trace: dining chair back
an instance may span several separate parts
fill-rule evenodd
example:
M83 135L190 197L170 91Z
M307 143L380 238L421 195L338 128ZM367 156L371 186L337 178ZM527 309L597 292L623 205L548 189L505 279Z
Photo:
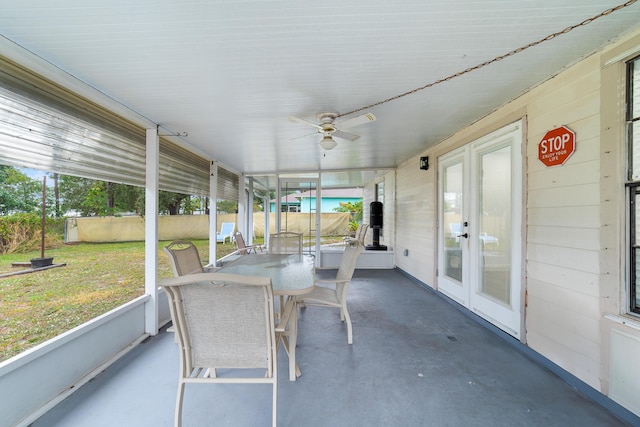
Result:
M353 340L352 325L347 306L347 300L348 288L353 276L358 257L364 249L364 245L355 239L347 241L340 265L334 275L322 274L330 272L322 270L330 270L335 271L335 268L316 268L314 280L315 286L312 292L297 297L298 301L301 306L316 306L340 308L340 321L345 321L347 326L347 332L348 344L352 344Z
M369 227L369 224L363 223L361 223L357 228L353 236L354 237L348 236L343 237L345 244L349 244L350 242L357 241L361 244L364 245L365 243L365 239L366 233Z
M302 233L288 232L277 233L271 234L269 240L269 253L274 254L302 254Z
M164 252L168 255L172 268L175 277L191 274L204 272L204 268L197 249L191 241L178 240L171 243L167 246L163 248Z
M236 231L233 236L235 241L237 253L241 255L245 255L251 253L259 253L257 251L264 252L263 246L259 244L251 245L246 245L243 235L240 231Z
M365 223L361 223L358 227L355 234L355 239L358 240L363 246L365 243L365 238L368 228L369 228L369 224Z
M172 320L180 353L180 371L175 413L175 426L181 426L185 385L189 383L255 383L272 385L272 425L276 427L277 411L277 373L276 342L272 285L270 277L265 277L220 273L204 273L160 280L160 284L168 293ZM212 408L202 408L208 412Z

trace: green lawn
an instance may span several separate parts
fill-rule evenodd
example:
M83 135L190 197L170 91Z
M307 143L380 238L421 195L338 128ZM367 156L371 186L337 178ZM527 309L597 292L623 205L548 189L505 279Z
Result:
M22 275L0 278L0 361L5 360L27 349L37 345L139 296L144 293L144 241L121 243L63 245L59 248L46 251L45 257L54 257L54 264L66 264L66 266ZM10 266L14 262L27 262L32 258L40 258L40 251L28 253L0 255L0 274L25 269ZM170 277L172 273L166 254L160 249L170 242L161 242L159 252L159 277ZM208 240L195 240L204 264L208 263ZM236 249L234 243L218 244L218 258Z

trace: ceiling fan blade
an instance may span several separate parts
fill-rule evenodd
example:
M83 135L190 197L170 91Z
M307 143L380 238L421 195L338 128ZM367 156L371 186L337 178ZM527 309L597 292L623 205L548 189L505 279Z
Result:
M314 127L318 129L322 130L322 127L319 125L315 123L293 116L289 116L289 118L290 120L298 122L305 125Z
M333 137L334 137L347 140L352 142L358 139L360 136L358 135L343 131L338 130L333 133Z
M317 131L311 134L308 134L292 138L288 139L291 141L297 140L300 139L308 138L312 136L316 136L319 135L319 132Z
M376 120L375 114L371 113L366 113L366 114L346 120L336 124L336 128L343 129L371 122Z

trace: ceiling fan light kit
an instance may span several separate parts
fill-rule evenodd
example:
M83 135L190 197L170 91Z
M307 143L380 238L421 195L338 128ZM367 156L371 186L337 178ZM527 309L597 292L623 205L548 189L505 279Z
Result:
M320 147L326 151L331 150L338 145L334 138L338 138L353 142L360 136L341 130L347 128L372 122L376 120L374 113L367 113L360 116L345 120L338 123L334 124L334 120L338 117L338 113L321 113L316 116L319 123L314 123L290 115L290 119L309 126L315 127L318 133L322 134L323 137L319 143Z
M324 136L320 142L319 144L323 149L327 151L331 150L337 146L337 142L330 136Z

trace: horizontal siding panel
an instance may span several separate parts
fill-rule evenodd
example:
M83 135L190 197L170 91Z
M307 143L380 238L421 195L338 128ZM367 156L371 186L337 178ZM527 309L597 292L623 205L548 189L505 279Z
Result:
M568 125L585 119L591 117L598 118L600 106L600 99L599 92L594 91L578 98L566 99L566 102L558 103L555 108L551 108L547 110L536 109L535 104L531 104L529 108L530 114L540 123L549 123L552 127L557 127L563 125Z
M556 113L559 109L563 114L567 112L564 107L578 100L582 102L587 98L599 98L600 76L600 71L598 67L589 66L590 70L586 70L570 80L552 80L553 83L561 83L559 84L549 85L550 91L534 98L530 104L529 109L532 116L539 117L544 117L545 114ZM599 107L592 111L596 112L599 111Z
M577 185L591 183L600 183L600 175L599 171L600 161L595 159L589 161L569 163L552 168L548 168L538 160L537 156L530 159L530 163L539 164L540 166L532 167L529 169L527 186L530 192L536 190Z
M594 228L562 227L536 226L529 225L527 229L527 242L533 243L570 248L596 251L600 251L600 229Z
M551 340L557 342L562 343L565 348L573 353L578 354L593 362L597 361L599 357L599 342L591 340L582 334L593 327L592 334L597 335L599 330L597 322L580 316L563 316L561 312L551 311L546 309L539 313L531 313L528 325L529 331L534 329Z
M528 224L536 226L570 227L585 228L600 228L600 217L599 213L600 207L596 205L597 206L565 207L527 208Z
M566 86L574 85L576 81L590 74L595 71L599 72L600 66L599 55L592 55L582 61L550 79L543 84L536 87L526 95L530 95L532 99L540 99L550 97L552 97L555 92Z
M592 297L599 297L600 293L599 284L600 274L574 270L565 266L551 265L533 261L528 261L527 266L528 282L536 283L536 281L545 282L551 285L565 288L569 291L586 295Z
M590 183L586 184L536 190L530 190L528 194L528 207L558 207L579 206L598 205L600 201L600 187L599 183Z
M546 319L558 324L558 328L569 329L571 333L577 333L595 342L599 340L599 330L598 326L600 318L599 301L599 295L589 295L561 286L554 285L543 281L531 279L528 283L527 293L529 310L528 315L541 311Z
M599 273L599 252L573 248L561 247L530 243L528 246L527 256L527 260L550 265L562 266L579 271L594 273Z
M527 334L527 345L544 356L571 374L577 377L597 390L600 388L599 371L599 360L595 360L587 355L577 353L564 345L564 343L553 340L543 334L541 334L533 327Z
M426 283L431 282L435 272L436 248L436 227L434 221L437 216L436 211L437 204L435 199L436 195L432 190L435 177L434 167L427 171L418 169L418 158L416 157L414 162L410 161L396 171L396 206L395 210L396 220L396 242L395 246L396 258L396 265ZM407 257L403 253L404 249L410 249Z

